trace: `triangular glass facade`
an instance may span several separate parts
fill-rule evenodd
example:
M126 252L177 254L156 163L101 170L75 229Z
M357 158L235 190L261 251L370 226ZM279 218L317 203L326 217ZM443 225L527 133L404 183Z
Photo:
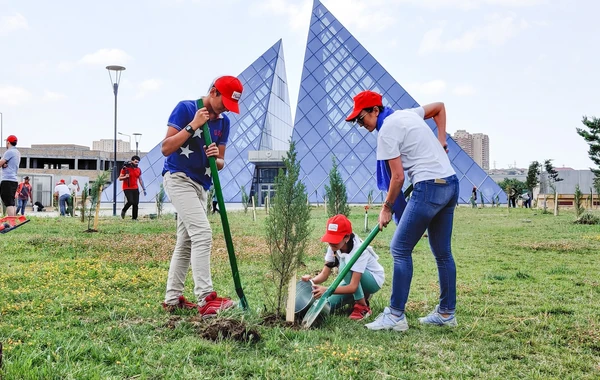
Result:
M246 192L249 192L254 173L254 165L248 161L248 150L288 150L293 128L283 53L282 41L279 40L238 76L244 87L244 92L240 102L240 114L228 113L231 123L230 135L225 157L226 165L219 173L219 177L225 202L241 202L241 186L245 186ZM140 195L140 202L154 202L162 181L162 172L164 157L161 152L161 144L157 144L140 162L142 177L147 189L147 196ZM112 202L112 184L103 193L103 202ZM119 202L123 201L123 193L119 184L117 196Z
M325 194L324 185L329 183L328 176L332 166L332 154L339 161L338 168L347 188L349 203L366 203L370 191L376 200L380 200L381 194L376 185L376 133L370 133L345 121L352 108L352 97L361 91L368 89L383 94L383 105L398 109L412 108L419 105L325 7L317 0L314 3L308 36L294 127L293 140L297 143L298 156L301 166L301 180L305 183L310 202L322 202ZM506 202L506 195L499 187L448 135L449 156L460 180L460 203L468 203L473 185L477 186L488 204L497 195L501 202ZM428 125L436 132L436 126L433 120L427 120Z

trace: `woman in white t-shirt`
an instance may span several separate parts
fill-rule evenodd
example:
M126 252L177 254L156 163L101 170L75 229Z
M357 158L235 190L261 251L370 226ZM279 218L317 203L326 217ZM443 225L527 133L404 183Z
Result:
M347 304L354 304L350 319L361 320L371 315L371 311L368 301L373 294L381 289L384 281L384 270L378 261L378 257L369 245L361 255L329 299L332 312ZM325 257L325 264L321 272L313 278L309 275L302 276L302 281L311 281L313 285L313 296L318 299L325 293L328 287L316 285L325 282L330 275L333 268L338 266L341 271L354 255L362 243L361 239L352 232L352 225L346 216L339 214L327 220L326 232L320 240L329 244Z
M388 225L394 212L398 225L389 246L394 260L390 305L373 322L365 325L370 330L384 330L405 331L409 328L405 312L413 274L412 250L427 230L431 249L436 261L440 286L439 303L429 315L419 319L422 324L452 327L458 325L455 317L456 297L456 268L451 249L451 242L454 212L459 196L459 181L447 155L445 106L441 102L410 109L396 110L384 106L381 94L367 90L355 95L353 111L345 121L356 122L370 132L377 130L378 187L382 185L387 194L379 216L380 230ZM414 185L411 197L403 212L396 208L406 178ZM424 121L433 117L437 133Z

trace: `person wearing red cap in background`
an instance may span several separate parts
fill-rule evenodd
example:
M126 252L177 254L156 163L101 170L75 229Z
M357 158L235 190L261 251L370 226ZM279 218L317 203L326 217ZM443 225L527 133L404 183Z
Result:
M451 240L454 210L458 200L459 182L447 156L445 107L443 103L435 103L416 108L397 111L383 106L382 95L372 91L363 91L354 97L354 109L345 121L356 122L370 132L377 130L378 187L388 192L379 216L380 229L386 228L394 212L398 226L389 246L394 260L390 305L372 322L365 325L368 329L375 330L391 329L397 331L405 331L409 327L405 313L413 272L412 251L427 229L431 249L436 260L440 285L439 303L428 316L418 319L422 324L453 327L457 325L455 316L456 296L456 269L451 250ZM414 187L411 197L404 210L396 209L406 175ZM437 125L437 137L425 122L426 118L433 118Z
M381 289L384 281L384 270L378 261L378 257L370 245L358 259L329 299L332 312L347 304L353 304L353 309L349 319L362 320L372 314L368 301L373 294ZM363 242L352 230L352 225L346 216L339 214L330 218L327 222L326 231L321 240L329 244L325 257L325 265L319 274L313 278L309 275L302 276L302 281L313 281L313 295L317 300L325 293L327 287L315 285L325 282L328 278L333 268L337 266L342 270Z
M17 208L16 213L18 214L25 215L25 210L28 200L31 200L33 206L32 187L30 183L30 179L27 175L23 178L23 182L19 183L16 192L17 204Z
M18 140L16 136L11 135L6 138L6 151L0 160L0 166L2 169L2 178L0 182L0 198L3 204L6 208L6 212L8 216L16 216L15 199L15 195L18 185L18 181L17 174L20 162L21 156L20 152L16 148L17 142Z
M207 215L207 195L212 181L208 157L215 157L217 169L221 170L225 166L224 157L229 136L230 124L229 118L222 113L228 111L239 113L239 102L243 89L242 83L234 76L221 76L210 87L207 95L198 100L187 100L179 102L169 117L166 137L163 141L161 151L166 158L162 172L164 188L177 212L177 239L170 265L163 308L169 312L179 309L197 309L200 316L209 316L236 304L230 299L218 297L213 288L210 269L210 256L212 244L212 234ZM188 301L183 295L185 279L191 263L196 302ZM205 147L202 127L207 121L213 143Z

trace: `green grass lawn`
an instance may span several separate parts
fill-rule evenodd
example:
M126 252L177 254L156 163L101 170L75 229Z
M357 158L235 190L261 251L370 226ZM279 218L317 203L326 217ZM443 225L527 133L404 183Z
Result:
M455 219L453 249L458 271L457 329L419 327L417 318L428 313L437 303L438 290L436 265L424 237L414 250L414 276L407 311L410 329L404 333L384 331L372 332L343 315L331 316L319 327L307 331L283 326L261 326L265 308L270 309L267 250L264 237L264 210L258 211L258 221L252 222L251 213L233 212L228 214L242 280L250 307L248 312L237 310L226 313L226 317L239 319L258 330L262 338L257 344L224 340L216 343L199 336L203 323L195 321L193 312L172 317L161 309L171 251L175 240L175 221L171 214L160 220L131 221L114 218L101 219L98 233L83 232L88 227L76 218L32 218L31 222L0 237L0 341L3 345L3 364L0 375L3 379L99 379L296 378L300 379L545 378L600 378L600 226L573 225L574 213L565 210L557 217L536 210L496 208L478 209L458 208ZM211 216L214 240L212 263L213 281L218 294L236 296L219 217ZM392 263L388 246L395 227L388 227L372 243L386 271L386 283L371 301L375 317L389 302ZM322 208L312 210L314 229L305 266L298 275L321 270L325 245L319 241L327 217ZM351 221L363 239L364 208L352 208ZM370 210L369 227L375 226L376 210ZM188 278L186 296L193 299L191 278Z

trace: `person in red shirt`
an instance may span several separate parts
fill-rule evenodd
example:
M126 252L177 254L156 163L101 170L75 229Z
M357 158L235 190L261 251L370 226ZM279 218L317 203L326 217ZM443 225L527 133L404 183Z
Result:
M124 206L121 212L121 217L124 219L128 209L132 206L132 220L137 220L138 216L139 194L138 181L140 186L141 185L144 195L146 195L146 190L141 175L142 174L141 170L138 166L140 160L140 156L133 156L130 162L125 164L120 173L119 180L123 182L122 188L124 192L127 201Z
M33 205L32 187L30 183L30 178L27 176L25 176L22 182L18 185L16 193L17 200L18 200L16 213L21 215L25 215L25 209L29 199Z

